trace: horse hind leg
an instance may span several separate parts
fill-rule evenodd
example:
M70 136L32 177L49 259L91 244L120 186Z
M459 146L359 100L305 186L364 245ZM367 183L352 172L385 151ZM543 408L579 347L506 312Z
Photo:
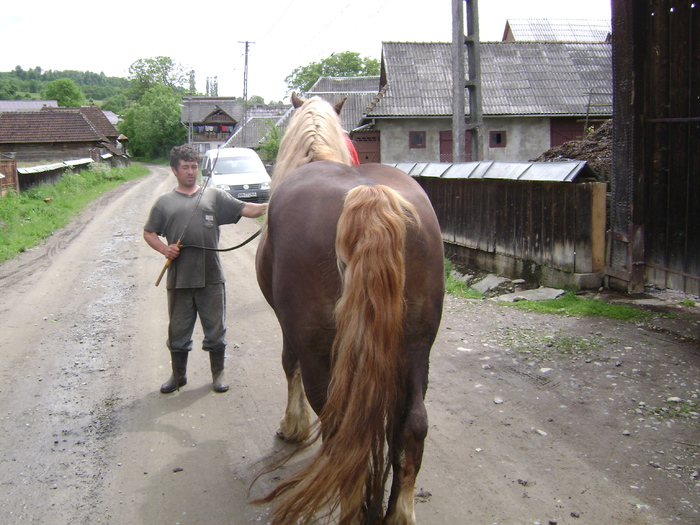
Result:
M280 427L276 434L287 442L301 442L307 440L310 434L311 416L311 409L304 390L299 361L289 350L285 342L283 350L283 366L287 381L287 404L284 415L280 422Z
M421 466L424 447L424 441L427 434L427 415L422 396L414 396L407 416L400 428L397 428L393 439L394 455L392 462L393 478L386 516L384 521L384 525L412 525L416 523L414 507L414 491L416 479Z

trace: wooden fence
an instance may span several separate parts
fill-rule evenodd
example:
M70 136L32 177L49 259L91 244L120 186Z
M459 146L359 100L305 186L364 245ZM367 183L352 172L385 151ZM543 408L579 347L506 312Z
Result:
M585 289L601 286L605 265L605 211L606 187L604 183L582 182L550 182L510 180L416 177L433 203L442 230L446 253L453 261L515 278L519 277L545 285L556 286L576 285Z

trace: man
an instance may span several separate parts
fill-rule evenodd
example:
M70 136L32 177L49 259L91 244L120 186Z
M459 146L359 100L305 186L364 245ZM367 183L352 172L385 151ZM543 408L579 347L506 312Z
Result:
M198 249L198 247L218 248L219 227L224 224L237 223L241 216L255 218L266 213L267 204L245 203L216 188L207 188L200 197L200 187L197 182L198 154L194 148L186 145L172 148L170 166L177 180L177 188L160 196L153 206L144 229L144 239L151 247L165 256L170 262L167 278L167 290L169 321L167 345L171 353L172 375L161 387L161 393L171 393L187 383L186 374L188 354L192 347L192 335L198 314L204 332L203 349L209 353L214 388L215 392L226 392L229 388L224 379L225 335L225 281L217 251ZM167 245L159 237L165 237Z

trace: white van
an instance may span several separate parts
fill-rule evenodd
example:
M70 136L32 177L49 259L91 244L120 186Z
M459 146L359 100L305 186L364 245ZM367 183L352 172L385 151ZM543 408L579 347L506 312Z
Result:
M202 161L202 176L211 176L210 184L227 192L238 199L243 201L260 203L269 201L270 178L261 159L253 149L233 147L207 150Z

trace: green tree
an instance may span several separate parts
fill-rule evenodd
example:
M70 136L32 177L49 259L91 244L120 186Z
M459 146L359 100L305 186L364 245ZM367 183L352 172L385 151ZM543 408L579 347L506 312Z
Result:
M19 89L18 83L12 78L0 78L0 100L13 100L17 99L18 95Z
M278 154L282 134L279 129L271 119L266 122L268 129L262 141L259 149L259 153L262 160L268 162L275 162Z
M101 107L102 110L115 112L115 114L121 115L125 112L128 105L128 101L127 97L123 94L119 94L110 97L105 100Z
M86 98L84 94L76 84L75 82L67 78L59 78L48 83L46 87L42 92L42 97L51 100L56 100L59 106L70 107L78 107L86 103Z
M146 91L140 101L126 111L123 122L119 123L119 131L129 138L129 148L132 155L139 157L150 159L167 156L172 147L184 143L187 133L186 127L181 123L181 97L168 86L157 84Z
M289 92L296 91L302 93L307 92L316 82L322 76L350 77L355 76L366 76L379 75L380 69L379 61L370 57L360 57L359 53L347 51L340 53L336 53L318 62L313 62L305 66L300 66L293 70L291 74L285 78Z
M189 72L180 64L175 62L169 57L160 56L153 58L140 59L131 64L129 68L129 78L131 85L131 95L134 100L139 100L149 89L158 84L166 86L177 92L185 93L185 87L189 82Z

